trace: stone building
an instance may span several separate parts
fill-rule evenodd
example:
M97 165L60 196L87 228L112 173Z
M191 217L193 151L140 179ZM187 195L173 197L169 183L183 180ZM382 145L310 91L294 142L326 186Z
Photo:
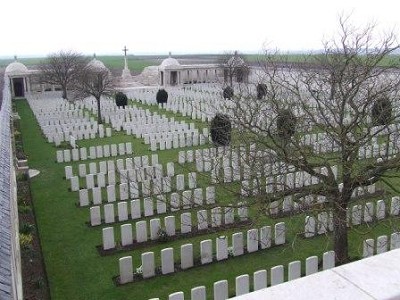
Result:
M15 56L15 61L9 64L6 68L5 73L8 77L10 81L10 85L12 97L24 97L25 93L31 91L31 76L36 72L30 70L23 64L19 62Z
M161 86L173 86L186 84L201 83L206 83L217 82L222 75L221 71L221 67L217 64L193 64L183 65L178 62L175 58L171 58L171 53L168 58L164 59L158 68L158 84Z

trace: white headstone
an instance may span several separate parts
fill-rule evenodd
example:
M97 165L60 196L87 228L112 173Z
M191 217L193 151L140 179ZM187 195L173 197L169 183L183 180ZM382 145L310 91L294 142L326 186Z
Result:
M80 151L80 159L83 160L87 160L87 149L88 148L84 147L79 149Z
M71 187L71 191L78 191L79 189L79 178L78 176L74 176L70 178Z
M115 185L108 185L107 188L107 201L110 202L115 202L116 200L115 189Z
M200 242L200 248L201 264L206 264L211 263L213 259L212 244L212 240L208 239L209 240L204 240Z
M247 231L247 252L250 253L258 251L258 246L259 242L258 231L257 229L251 229Z
M104 208L105 222L107 224L112 223L116 222L115 221L114 204L106 204L105 206L104 204Z
M93 198L93 204L96 205L100 205L102 202L102 194L101 190L102 191L100 187L94 187L92 190L92 196L93 194L92 200Z
M166 203L166 199L165 195L157 195L156 202L156 206L157 214L162 214L166 213L166 207L167 207Z
M182 292L176 292L174 293L169 295L168 300L184 300L184 293Z
M128 207L127 202L123 201L125 202L118 202L118 219L120 222L129 220L128 219Z
M398 196L393 196L391 200L390 215L393 216L398 216L400 212L400 197Z
M194 264L193 259L193 245L191 244L186 244L181 246L181 268L184 270L193 267Z
M200 286L191 289L191 300L206 300L206 287L204 286Z
M136 240L138 243L145 242L148 240L147 228L147 224L146 221L137 221L135 225L136 236Z
M133 243L132 226L131 224L124 224L122 225L121 226L121 245L123 246L127 246L132 244Z
M360 225L362 220L362 206L360 205L354 205L352 208L352 224L355 225Z
M224 260L228 258L228 248L227 250L228 245L228 241L227 236L221 236L216 238L216 257L217 261L219 261Z
M182 205L183 209L188 209L192 207L192 192L191 190L187 190L182 192Z
M222 220L221 207L216 207L211 209L211 226L213 227L217 227L221 226Z
M127 200L129 196L129 185L126 183L121 183L119 186L120 201L121 200Z
M147 197L143 199L144 203L144 216L152 216L154 213L153 203L153 199L149 197Z
M300 278L301 276L301 262L299 261L292 261L294 262L290 262L288 266L288 281Z
M133 271L132 260L132 256L127 256L119 259L119 270L120 274L119 281L122 285L123 284L134 281L133 280Z
M152 252L145 252L147 253L142 253L141 257L142 263L142 274L143 278L149 278L155 276L155 270L154 253Z
M234 233L232 236L232 242L233 252L233 256L239 256L244 254L243 235L243 233L239 232L238 233Z
M284 282L284 267L281 265L270 268L272 269L271 270L271 286L274 286L280 284Z
M247 274L243 275L241 275L237 277L236 276L235 282L236 292L236 296L244 295L245 294L249 293L250 289L249 275Z
M90 218L91 226L96 226L101 224L101 219L100 208L99 206L95 206L90 208Z
M326 269L334 268L335 266L335 252L333 251L328 251L323 254L323 270L328 270Z
M368 223L373 221L374 213L374 207L373 203L369 202L365 204L364 209L364 222Z
M306 276L313 274L318 272L318 257L316 256L311 256L313 257L308 257L306 260Z
M178 193L172 193L170 196L170 208L172 212L180 209L180 198Z
M191 232L192 228L192 223L191 214L190 212L186 212L181 214L181 233L183 234Z
M65 149L67 150L63 150L64 158L64 162L70 162L71 160L71 153L69 149Z
M186 159L185 151L179 151L178 156L178 163L180 164L184 164Z
M285 243L285 224L284 222L280 222L280 223L275 224L275 245L281 245Z
M372 239L366 239L368 240L364 240L363 245L363 258L369 257L374 255L375 241Z
M86 188L89 189L93 189L94 187L94 175L92 174L87 174L86 177Z
M390 241L390 250L392 250L400 248L400 232L395 232L391 234Z
M110 145L108 144L104 145L103 146L103 153L104 157L110 157Z
M381 236L380 235L377 239L376 248L376 254L380 254L386 252L387 252L388 248L388 237L385 235Z
M86 189L82 189L80 190L79 191L79 203L81 207L83 206L87 206L89 205L88 190Z
M79 177L85 177L87 173L86 170L86 164L79 164Z
M214 186L210 186L206 188L206 204L214 204L215 202L215 188Z
M91 162L90 164L89 162L89 173L92 174L97 174L97 164L95 162Z
M103 228L102 232L103 240L103 250L107 250L115 248L114 229L113 227L105 227L107 228Z
M183 174L178 174L176 177L176 190L179 191L183 191L185 189L185 185L184 176Z
M197 176L196 172L190 172L188 175L188 185L189 189L193 189L197 187Z
M153 240L157 240L159 237L159 235L161 227L160 219L159 218L155 218L150 220L150 239Z
M272 244L272 231L271 226L264 226L260 228L260 248L263 249L270 248Z
M72 166L65 166L65 177L67 180L71 178L72 176L73 178L73 173Z
M167 274L172 273L175 271L174 266L174 257L173 248L166 248L161 250L161 268L162 274Z
M385 204L384 200L378 200L376 203L376 218L379 220L384 219L386 216Z
M199 206L203 205L203 192L202 188L195 188L193 192L193 201L195 206Z
M311 216L306 216L305 221L305 237L308 238L313 237L315 234L316 227L314 226L316 225L315 218Z
M174 163L172 162L168 162L167 165L167 176L172 177L175 175L174 168Z
M253 279L254 281L254 291L256 291L267 287L267 271L265 270L260 270L255 272L254 273Z
M57 163L62 163L64 161L63 150L57 150L56 153Z
M166 234L169 236L175 236L176 232L175 221L175 216L168 216L164 218L165 228Z
M214 285L214 300L224 300L228 299L228 281L226 280L220 280L222 281L215 282Z
M208 228L208 222L207 211L205 210L201 210L197 212L197 218L198 226L198 230L204 230Z

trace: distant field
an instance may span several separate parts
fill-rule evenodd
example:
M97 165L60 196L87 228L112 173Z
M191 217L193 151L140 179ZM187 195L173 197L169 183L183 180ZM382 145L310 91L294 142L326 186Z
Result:
M140 73L145 67L153 65L158 65L168 56L146 55L136 56L128 55L128 65L130 70L135 73ZM193 54L189 55L174 55L173 57L179 59L183 64L190 63L214 63L218 62L218 59L221 54ZM105 64L110 70L122 70L124 66L124 61L123 56L111 55L109 56L97 56L97 58ZM278 61L296 63L303 62L311 54L304 53L302 54L281 54L277 56ZM251 64L255 64L258 62L263 61L264 56L261 52L260 54L244 54L245 59ZM40 58L19 58L18 60L29 67L35 66L45 59L44 57ZM400 62L400 55L393 55L388 57L383 61L382 66L387 66L394 63L399 64ZM14 60L12 59L0 59L0 69L5 67ZM317 56L321 54L313 54Z

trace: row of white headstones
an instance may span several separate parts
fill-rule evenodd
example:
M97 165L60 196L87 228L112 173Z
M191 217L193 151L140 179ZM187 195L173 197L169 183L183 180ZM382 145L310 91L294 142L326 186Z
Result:
M246 253L251 253L272 247L272 233L271 226L264 226L259 229L251 229L247 231L247 239L246 248L244 248L243 233L241 232L234 233L232 236L232 247L228 248L228 236L218 236L215 240L216 247L215 258L217 262L225 260L229 258L229 250L232 256L240 256ZM146 252L141 255L142 276L144 279L157 276L155 262L155 257L154 252ZM161 250L161 274L164 275L175 272L174 248L166 248ZM185 270L194 267L195 257L194 258L193 244L185 244L180 246L180 254L181 262L179 268ZM128 256L120 260L120 283L133 282L132 256ZM200 241L200 259L201 265L212 263L214 260L214 253L212 249L212 239ZM274 225L274 246L284 245L285 241L285 223L281 222ZM103 246L110 247L115 246L113 239L112 228L103 228L103 234L105 237Z
M169 237L180 236L191 233L204 234L208 232L207 229L217 229L223 225L234 225L248 220L248 212L247 208L243 206L236 209L232 207L226 207L224 210L224 218L222 218L222 207L215 207L210 210L210 214L207 210L202 209L197 212L197 226L192 226L192 212L183 212L180 216L180 223L177 224L180 228L180 232L176 230L176 216L168 216L164 217L164 226L162 226L160 218L149 219L150 221L145 220L139 221L135 223L135 239L132 239L132 224L124 224L120 226L121 234L122 246L133 244L134 242L139 243L147 242L149 239L153 241L159 240L164 233ZM103 228L103 249L107 250L116 246L114 236L114 227L107 227L107 232L105 233ZM148 228L150 228L150 236L148 236ZM234 221L236 215L238 221ZM235 215L235 211L238 213Z

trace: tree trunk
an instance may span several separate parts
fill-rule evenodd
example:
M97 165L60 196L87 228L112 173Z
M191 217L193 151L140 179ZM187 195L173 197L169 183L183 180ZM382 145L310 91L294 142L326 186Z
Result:
M62 97L63 99L67 99L67 90L64 86L62 89Z
M347 216L347 202L341 199L334 204L333 217L334 248L336 259L336 264L339 265L349 262L348 247L348 239Z
M102 124L102 119L100 105L100 99L101 97L97 98L96 99L97 103L98 115L97 113L98 117L97 118L98 124Z

